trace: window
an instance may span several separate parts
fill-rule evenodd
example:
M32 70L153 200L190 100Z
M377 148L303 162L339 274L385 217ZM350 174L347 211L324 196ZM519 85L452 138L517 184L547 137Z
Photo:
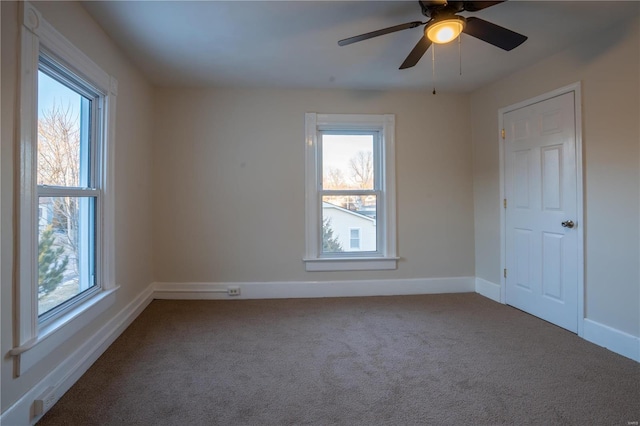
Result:
M394 115L347 115L307 113L306 119L306 252L304 260L308 271L339 270L391 269L396 268L394 138Z
M113 233L113 136L117 82L55 30L29 2L22 4L20 114L19 140L20 146L18 257L17 301L19 346L11 350L11 355L20 356L19 374L26 370L85 324L114 302Z
M102 201L101 193L96 174L99 157L97 131L101 124L98 113L101 97L98 91L45 53L39 55L38 85L37 144L36 169L38 202L40 211L52 211L50 216L40 218L38 226L38 317L42 322L82 296L87 296L100 287L96 279L96 265L97 247L100 237L97 227L97 208Z
M349 247L352 250L360 250L360 233L361 229L359 228L350 228L349 230L350 234L350 238Z

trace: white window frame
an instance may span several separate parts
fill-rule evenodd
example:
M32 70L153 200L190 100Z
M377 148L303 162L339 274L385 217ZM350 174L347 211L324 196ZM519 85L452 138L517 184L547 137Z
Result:
M17 345L9 352L17 361L16 374L21 375L52 351L71 337L115 302L114 233L114 155L115 111L117 95L117 80L104 71L49 24L32 4L24 2L21 9L22 23L20 37L21 46L20 58L19 134L17 140L20 166L17 194L18 239L16 293L16 335ZM103 124L98 130L98 157L100 161L96 183L100 193L96 223L100 244L97 248L96 270L99 289L90 296L80 299L41 324L38 317L38 279L37 264L38 242L38 213L37 158L38 80L39 58L41 50L52 56L76 75L87 82L99 92L101 101L100 120Z
M395 114L329 114L305 113L305 122L305 255L303 259L307 271L382 270L397 269L396 221L395 146ZM321 253L322 235L322 178L321 174L322 162L319 135L320 131L378 131L380 135L380 158L378 164L380 174L379 189L380 193L377 203L377 216L378 248L375 253L365 252Z

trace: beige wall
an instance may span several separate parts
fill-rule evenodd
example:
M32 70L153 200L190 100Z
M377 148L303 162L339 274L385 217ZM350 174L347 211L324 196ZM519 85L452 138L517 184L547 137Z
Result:
M95 332L101 324L116 314L153 281L152 271L151 226L149 219L151 215L151 128L153 108L152 88L137 70L131 66L100 28L77 3L62 2L36 3L36 6L50 23L106 71L117 78L119 83L116 132L116 281L121 287L118 291L116 304L66 344L56 350L42 362L18 379L13 379L13 360L4 356L13 346L12 274L14 225L12 220L14 173L13 168L18 49L18 7L16 3L2 1L2 82L1 109L2 131L1 135L2 189L0 202L1 212L1 281L2 285L1 330L2 375L1 408L3 412L49 372L87 337Z
M156 94L157 113L154 140L154 239L156 280L167 282L242 282L447 277L470 276L474 273L473 233L472 173L468 100L466 95L433 95L429 93L320 90L217 89L189 90L159 89ZM339 113L396 113L398 231L399 267L394 271L306 273L302 260L304 249L304 112Z
M499 182L498 109L578 81L582 82L585 225L585 281L586 317L636 336L640 336L640 278L638 260L640 256L639 209L639 176L640 115L639 20L637 15L632 19L619 24L602 34L480 90L472 94L471 101L474 182L476 275L495 283L500 283L500 232L499 221L501 204Z

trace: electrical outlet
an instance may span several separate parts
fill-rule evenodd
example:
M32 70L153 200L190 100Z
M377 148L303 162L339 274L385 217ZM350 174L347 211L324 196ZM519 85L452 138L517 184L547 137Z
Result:
M241 293L240 288L240 287L235 286L233 287L227 287L227 292L228 296L240 296Z
M52 387L48 387L34 402L34 415L37 416L45 414L57 401L55 393L55 389Z

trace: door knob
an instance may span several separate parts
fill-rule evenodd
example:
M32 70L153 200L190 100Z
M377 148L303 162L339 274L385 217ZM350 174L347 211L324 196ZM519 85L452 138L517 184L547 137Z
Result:
M564 221L561 223L562 227L569 228L573 228L575 224L574 223L572 220L567 220L569 221Z

